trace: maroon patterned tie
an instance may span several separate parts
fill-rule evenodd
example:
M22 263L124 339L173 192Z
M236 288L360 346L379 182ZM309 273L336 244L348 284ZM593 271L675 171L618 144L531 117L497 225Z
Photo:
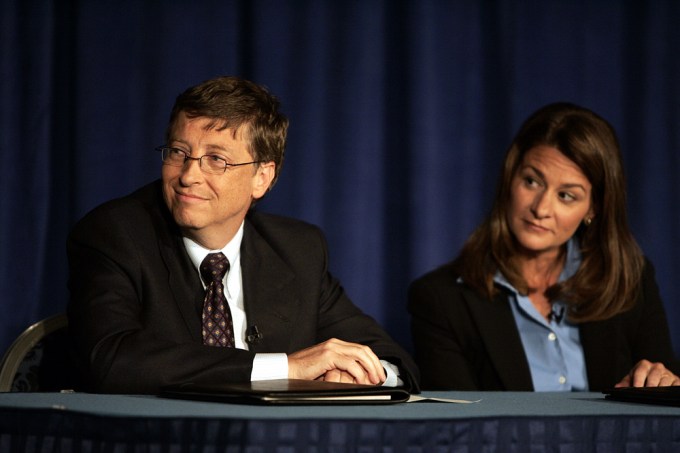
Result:
M203 343L210 346L229 347L234 347L234 337L231 313L224 293L223 278L229 269L229 262L223 253L211 253L206 256L200 267L200 272L206 285L206 294L204 302L202 318L202 329Z

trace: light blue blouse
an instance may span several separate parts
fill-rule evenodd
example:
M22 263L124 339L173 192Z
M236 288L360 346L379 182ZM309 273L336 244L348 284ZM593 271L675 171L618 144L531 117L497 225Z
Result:
M585 362L578 326L569 322L566 318L566 305L558 300L553 303L553 315L549 322L535 308L528 297L520 294L499 271L493 280L508 289L513 293L509 300L528 362L535 391L588 391L588 386ZM564 268L558 280L563 281L572 276L581 264L581 255L577 242L572 238L567 244L567 255Z

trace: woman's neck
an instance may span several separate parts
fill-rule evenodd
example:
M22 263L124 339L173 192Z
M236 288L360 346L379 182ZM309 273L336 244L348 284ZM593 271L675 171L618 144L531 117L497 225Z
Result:
M528 296L532 303L542 316L548 319L551 309L551 302L545 294L547 290L557 282L564 267L566 252L566 248L561 248L554 253L549 255L545 254L524 257L519 260L523 276L528 286L529 293Z
M564 267L566 255L566 246L550 252L536 253L524 255L519 257L518 261L522 274L530 288L537 287L547 287L551 286L556 282Z

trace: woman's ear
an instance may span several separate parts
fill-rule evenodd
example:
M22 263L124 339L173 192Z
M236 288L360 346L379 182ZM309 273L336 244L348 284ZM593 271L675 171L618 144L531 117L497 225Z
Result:
M586 226L590 226L595 217L595 216L594 212L590 211L586 215L583 220L583 222Z

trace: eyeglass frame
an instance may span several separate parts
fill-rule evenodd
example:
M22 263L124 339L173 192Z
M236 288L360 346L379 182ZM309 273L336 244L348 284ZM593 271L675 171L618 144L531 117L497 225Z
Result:
M224 174L229 167L235 167L262 163L266 162L263 160L241 163L236 163L236 164L227 162L223 157L212 154L205 154L199 157L191 157L188 152L178 148L165 145L160 145L154 149L161 152L161 159L164 164L177 167L182 167L186 164L187 160L197 160L199 163L199 168L204 172L211 174ZM214 173L205 169L208 167L203 167L202 163L204 157L215 157L223 161L224 167L221 173ZM180 152L180 153L184 154L184 161L180 164L169 163L163 158L164 154L172 150Z

